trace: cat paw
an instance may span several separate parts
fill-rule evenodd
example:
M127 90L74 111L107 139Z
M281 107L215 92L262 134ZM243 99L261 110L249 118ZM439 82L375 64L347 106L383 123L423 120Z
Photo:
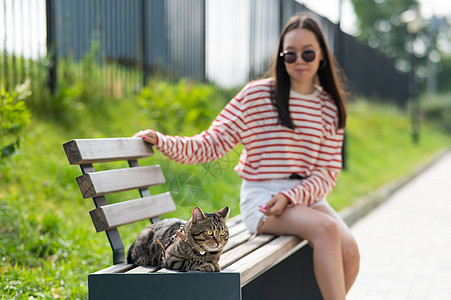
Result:
M194 268L195 271L208 272L218 272L217 267L214 265L210 263L204 263Z
M221 268L218 263L214 263L213 265L215 269L214 268L214 272L220 272L221 270Z
M137 266L144 266L148 264L148 260L144 259L135 259L137 260L133 261L133 264Z

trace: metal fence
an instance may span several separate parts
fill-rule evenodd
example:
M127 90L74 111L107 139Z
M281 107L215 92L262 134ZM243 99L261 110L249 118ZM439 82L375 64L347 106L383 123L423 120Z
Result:
M290 17L307 9L294 0L81 0L1 0L0 5L0 85L9 89L29 78L33 79L32 65L38 61L44 62L48 68L49 87L54 90L58 77L58 63L62 60L80 61L97 45L96 59L105 69L105 81L128 83L126 93L136 91L136 87L145 85L149 77L155 74L174 80L185 77L216 83L222 86L241 86L247 81L259 77L267 70L274 54L281 28ZM396 102L403 107L408 98L408 74L402 74L395 69L393 60L384 57L366 45L361 44L354 38L340 31L337 25L317 15L330 46L350 81L355 92L364 96Z
M45 36L46 26L45 1L25 0L16 1L10 0L2 0L0 3L0 87L10 90L19 84L23 83L28 79L35 83L35 78L42 75L42 65L45 64L44 59L46 55L46 50L45 39L39 39L39 37Z

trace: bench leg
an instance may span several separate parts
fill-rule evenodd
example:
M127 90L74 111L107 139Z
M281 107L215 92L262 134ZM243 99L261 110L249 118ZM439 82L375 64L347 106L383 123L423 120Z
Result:
M321 295L314 275L313 266L313 250L310 246L306 245L276 265L266 271L252 281L245 285L242 289L242 300L253 300L276 299L280 300L291 299L323 299Z

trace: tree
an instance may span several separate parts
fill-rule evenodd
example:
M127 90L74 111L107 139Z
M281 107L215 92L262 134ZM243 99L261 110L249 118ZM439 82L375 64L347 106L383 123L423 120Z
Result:
M358 38L366 42L372 47L377 49L389 57L395 59L395 64L398 70L405 72L411 71L413 68L417 83L420 83L437 69L430 67L440 61L440 51L437 50L437 40L438 30L436 24L437 20L436 16L426 21L420 16L418 0L352 0L359 25L360 34Z
M368 43L371 47L376 48L388 56L394 58L408 58L408 49L406 52L406 45L409 34L407 30L407 24L402 21L402 14L410 9L414 10L419 8L416 0L376 0L372 1L364 0L351 0L354 6L355 11L359 24L360 34L358 38Z

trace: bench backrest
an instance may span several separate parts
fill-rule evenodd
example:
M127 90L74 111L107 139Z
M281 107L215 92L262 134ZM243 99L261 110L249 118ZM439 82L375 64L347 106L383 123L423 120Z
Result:
M125 253L123 244L116 227L147 219L155 222L159 220L159 216L175 210L175 205L169 192L156 195L150 195L149 187L165 183L165 179L159 166L139 166L137 159L143 158L153 155L151 146L138 138L105 138L101 139L75 139L68 142L63 145L65 151L71 165L80 165L83 175L76 178L83 198L92 198L96 207L90 214L97 232L105 231L113 250L113 264L125 262ZM139 190L141 198L124 201L108 205L105 195L126 191L135 189ZM104 170L96 172L93 165L95 163L113 162L111 161L128 161L130 168Z

